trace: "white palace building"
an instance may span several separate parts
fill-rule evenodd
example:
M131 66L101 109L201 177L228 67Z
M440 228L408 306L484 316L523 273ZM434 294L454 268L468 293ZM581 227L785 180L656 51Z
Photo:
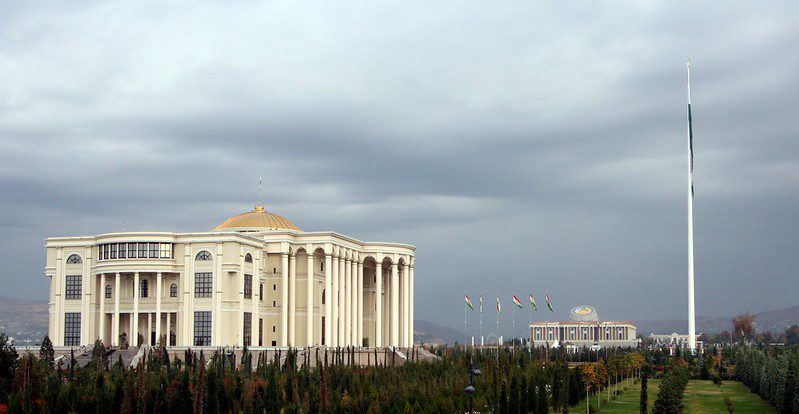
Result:
M334 232L304 232L288 219L268 212L259 204L252 211L229 218L212 231L189 233L150 232L127 232L75 237L53 237L46 240L46 276L50 278L49 335L55 346L89 345L99 338L107 345L117 346L124 335L132 346L140 344L176 346L332 346L407 347L413 344L415 247L407 244L363 242Z

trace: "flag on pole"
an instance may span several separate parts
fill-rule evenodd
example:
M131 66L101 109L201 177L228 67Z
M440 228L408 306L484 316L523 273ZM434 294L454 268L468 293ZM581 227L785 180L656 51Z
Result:
M468 307L473 311L474 311L474 307L472 301L469 297L468 295L464 295L465 299L465 302Z
M549 298L548 293L546 296L545 294L546 304L547 306L550 311L554 311L554 309L553 309L550 297Z
M513 295L512 296L514 304L520 308L523 308L523 306L521 302L515 294Z
M534 297L533 294L530 294L529 297L530 302L533 309L537 311L537 305Z
M482 295L480 295L479 298L479 312L482 313L483 311L483 302Z
M501 313L501 305L499 297L497 295L496 300L496 309L497 313Z

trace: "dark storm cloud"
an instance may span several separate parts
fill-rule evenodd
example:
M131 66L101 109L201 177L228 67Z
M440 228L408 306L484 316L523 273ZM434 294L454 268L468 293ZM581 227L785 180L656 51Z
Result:
M16 296L45 298L44 237L143 229L187 231L210 229L225 218L249 208L257 198L257 176L264 175L266 206L310 230L335 230L361 239L409 242L418 246L417 293L419 315L458 327L462 290L491 300L498 293L509 306L510 293L551 294L562 317L569 306L589 303L611 318L685 317L686 298L684 58L693 57L696 147L697 313L717 315L797 304L792 290L798 269L795 207L799 198L799 84L797 5L792 3L700 5L692 3L632 2L611 7L588 2L549 7L524 3L438 5L401 3L376 6L273 3L151 5L99 2L5 5L0 16L0 230L0 281Z

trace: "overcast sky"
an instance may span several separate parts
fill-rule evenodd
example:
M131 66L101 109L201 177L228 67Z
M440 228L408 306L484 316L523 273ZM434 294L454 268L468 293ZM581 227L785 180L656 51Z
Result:
M258 175L264 175L266 209L290 218L304 230L333 230L362 240L403 242L417 245L416 316L461 329L464 293L485 296L492 306L496 293L510 312L510 295L551 294L560 319L576 304L595 305L603 318L683 318L687 317L686 126L685 58L692 58L695 152L695 213L697 314L718 316L796 305L799 264L799 3L793 2L592 2L402 2L371 4L333 2L199 3L77 2L3 2L0 11L0 296L45 299L49 289L44 273L45 237L135 230L208 231L227 217L251 209L258 197Z

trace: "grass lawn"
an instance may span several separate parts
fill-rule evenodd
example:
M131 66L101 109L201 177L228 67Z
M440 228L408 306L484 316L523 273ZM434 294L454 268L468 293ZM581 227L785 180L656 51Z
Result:
M725 396L729 396L732 402L735 413L774 413L775 411L759 397L751 392L739 382L725 381L719 389L709 381L691 380L687 386L684 397L685 413L728 413L723 401ZM602 398L601 413L639 413L640 385L628 381L622 385L628 388L621 396L607 404L607 394L603 393ZM651 379L648 384L648 390L649 410L651 411L655 401L660 381ZM577 414L586 412L585 401L570 409L569 412ZM591 404L596 405L596 395L591 398Z

